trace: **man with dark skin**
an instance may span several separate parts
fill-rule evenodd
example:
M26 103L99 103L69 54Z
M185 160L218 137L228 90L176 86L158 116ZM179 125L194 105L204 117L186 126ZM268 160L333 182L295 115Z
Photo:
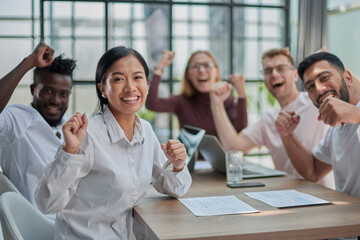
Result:
M61 126L65 121L64 114L67 109L72 86L72 77L73 71L76 65L74 60L65 58L61 55L55 58L53 56L54 50L43 42L40 42L31 54L23 59L20 64L0 80L0 164L3 172L14 184L23 195L27 199L36 206L34 199L34 194L36 187L44 172L44 168L48 162L52 161L58 147L64 141L61 132ZM15 89L25 74L35 67L33 82L30 86L31 93L33 97L32 103L29 105L16 104L8 106L7 105Z

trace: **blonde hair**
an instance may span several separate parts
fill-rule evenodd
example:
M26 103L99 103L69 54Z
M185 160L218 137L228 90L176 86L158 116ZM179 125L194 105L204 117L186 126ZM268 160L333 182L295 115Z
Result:
M196 90L190 81L187 77L189 68L189 65L194 56L198 54L205 54L209 57L210 57L213 63L214 63L218 73L217 79L216 77L215 81L217 82L221 81L220 71L219 70L217 62L215 58L209 51L199 50L191 54L190 58L188 60L184 73L182 81L182 85L181 92L180 94L184 95L189 98L193 96L195 94Z
M288 58L289 61L291 65L295 67L295 62L292 56L288 47L283 48L271 49L262 54L262 64L264 64L265 57L266 58L270 58L274 57L278 55L283 55Z

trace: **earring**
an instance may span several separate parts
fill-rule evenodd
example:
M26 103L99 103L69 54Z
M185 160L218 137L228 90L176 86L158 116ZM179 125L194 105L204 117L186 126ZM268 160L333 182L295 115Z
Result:
M102 96L103 98L107 98L106 97L103 93Z

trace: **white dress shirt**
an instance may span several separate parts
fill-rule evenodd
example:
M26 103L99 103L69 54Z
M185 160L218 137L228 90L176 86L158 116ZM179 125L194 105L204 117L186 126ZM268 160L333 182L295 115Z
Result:
M185 194L191 185L191 176L186 166L181 172L173 173L171 164L166 170L163 167L167 159L150 124L136 116L135 127L133 139L129 142L120 126L115 119L110 110L106 108L103 114L98 114L89 120L87 134L77 154L68 154L60 147L54 161L46 167L45 174L38 186L36 193L36 201L40 210L46 213L57 213L55 235L54 239L99 239L104 240L129 239L132 233L132 209L144 196L151 183L158 191L175 197L179 197Z
M46 164L52 161L58 148L62 143L62 139L58 139L55 134L56 130L61 130L61 126L65 120L64 116L61 122L57 127L51 127L44 119L37 110L30 105L28 106L16 104L6 107L0 114L0 163L2 170L5 174L29 202L36 206L34 195L37 185L44 173Z

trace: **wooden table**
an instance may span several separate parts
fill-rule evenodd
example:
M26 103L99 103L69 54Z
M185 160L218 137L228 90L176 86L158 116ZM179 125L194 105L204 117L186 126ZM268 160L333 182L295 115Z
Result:
M134 209L134 217L146 234L151 239L239 239L243 240L286 239L321 239L351 236L360 236L360 199L349 195L332 190L310 182L293 178L289 176L257 179L245 181L260 181L266 184L266 187L243 188L227 188L225 175L213 172L204 171L192 173L193 183L189 191L184 197L216 196L229 195L234 195L251 206L261 211L260 213L228 215L204 217L196 217L178 200L162 195L151 189L145 197ZM332 202L332 204L281 209L276 208L246 196L243 192L271 190L283 190L285 189L294 189Z

